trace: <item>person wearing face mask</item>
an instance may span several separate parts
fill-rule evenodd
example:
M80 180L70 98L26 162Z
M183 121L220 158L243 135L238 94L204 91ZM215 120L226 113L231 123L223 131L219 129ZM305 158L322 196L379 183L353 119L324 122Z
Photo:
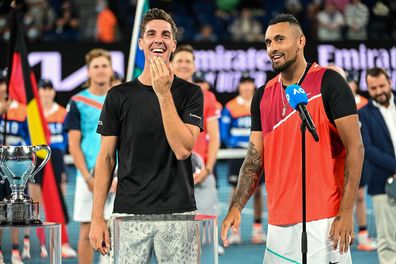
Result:
M368 173L368 194L372 196L377 235L377 251L380 264L391 264L396 263L396 208L395 197L391 197L386 191L385 187L388 181L396 181L396 100L391 88L391 80L389 75L383 68L375 67L367 70L366 77L367 88L371 98L367 104L358 111L365 150L365 168Z
M90 239L92 247L102 254L109 254L113 258L110 241L114 239L102 215L105 200L112 181L111 173L118 162L118 182L113 213L109 225L118 216L142 215L148 218L163 218L172 219L173 214L182 214L186 217L193 219L197 209L194 197L194 182L192 170L191 153L199 134L203 129L203 93L199 87L176 76L170 69L169 60L176 47L177 28L171 16L161 9L154 8L147 11L142 18L139 40L139 48L144 51L145 62L143 72L134 80L114 87L108 92L99 121L97 131L101 136L100 150L95 169L94 201ZM196 263L200 256L197 244L197 226L190 221L163 221L149 222L129 221L124 224L119 243L121 251L118 261L122 263L149 263L152 251L159 263Z

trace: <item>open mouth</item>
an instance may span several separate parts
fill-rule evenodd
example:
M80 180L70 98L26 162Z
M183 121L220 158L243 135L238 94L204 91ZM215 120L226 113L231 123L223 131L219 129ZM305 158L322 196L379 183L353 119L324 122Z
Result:
M151 49L151 51L154 55L158 56L162 55L165 51L165 49L161 48L153 48L155 49Z
M274 54L276 55L272 55L271 58L274 63L278 62L283 56L284 55L278 54Z

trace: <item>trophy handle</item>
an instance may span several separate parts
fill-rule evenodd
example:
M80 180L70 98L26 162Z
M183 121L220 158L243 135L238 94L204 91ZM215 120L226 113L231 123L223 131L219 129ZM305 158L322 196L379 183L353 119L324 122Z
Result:
M30 178L31 182L35 183L34 182L34 177L44 166L48 161L51 155L51 150L49 146L47 145L36 145L38 146L34 146L33 151L36 152L41 150L45 150L47 151L47 155L46 156L37 169L31 174Z

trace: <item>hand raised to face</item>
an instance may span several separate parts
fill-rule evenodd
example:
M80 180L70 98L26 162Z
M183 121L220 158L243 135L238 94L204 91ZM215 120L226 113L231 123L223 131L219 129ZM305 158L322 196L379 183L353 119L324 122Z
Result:
M150 69L152 85L155 92L157 96L161 96L169 92L174 78L174 76L169 67L169 65L166 65L162 58L158 57L154 57L150 59Z

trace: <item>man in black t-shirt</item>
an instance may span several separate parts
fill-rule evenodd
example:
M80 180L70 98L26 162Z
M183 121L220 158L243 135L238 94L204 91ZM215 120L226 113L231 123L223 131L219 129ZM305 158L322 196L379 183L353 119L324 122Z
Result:
M97 131L102 135L100 152L97 159L95 171L94 198L90 236L91 245L103 254L109 254L110 244L108 228L102 216L105 199L111 184L111 173L115 166L117 151L118 173L118 183L114 205L113 218L122 215L194 214L196 207L194 197L194 188L190 155L199 133L202 129L203 99L202 91L199 87L174 76L169 69L169 57L176 47L176 27L171 17L163 10L151 9L143 16L138 47L145 53L145 66L143 72L136 80L114 87L109 91L102 109ZM166 221L152 225L148 221L144 223L128 223L120 238L121 247L120 263L129 262L148 261L153 248L158 262L175 262L181 260L192 263L197 261L198 255L194 227L181 223L170 223Z

